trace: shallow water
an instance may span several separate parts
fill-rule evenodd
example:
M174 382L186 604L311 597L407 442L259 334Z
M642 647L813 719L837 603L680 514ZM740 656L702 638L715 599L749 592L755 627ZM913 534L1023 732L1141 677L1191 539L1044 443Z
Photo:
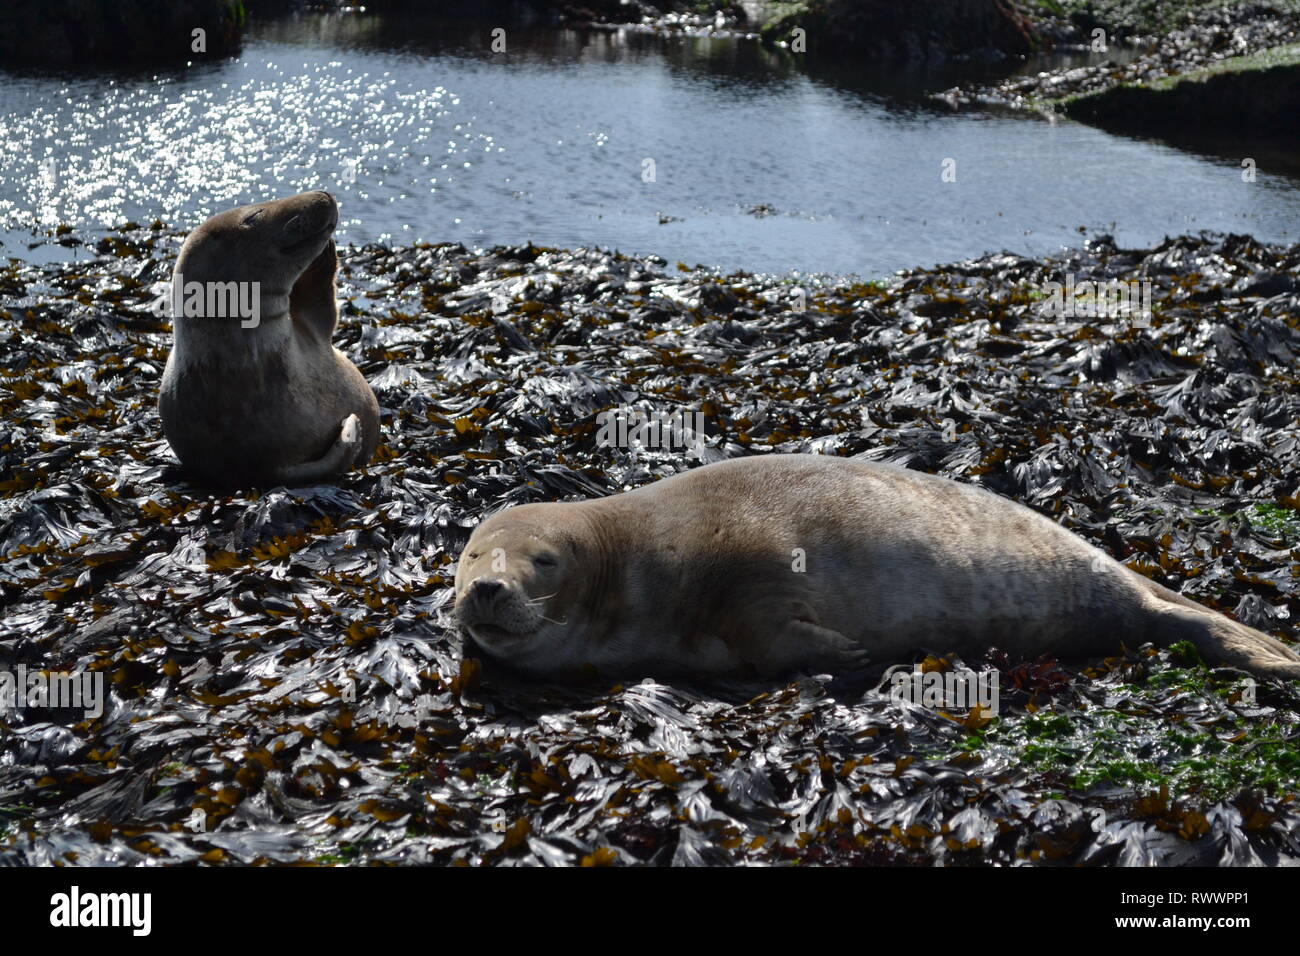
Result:
M222 207L324 187L341 198L345 242L461 241L470 244L595 245L731 269L877 274L1006 248L1031 255L1078 242L1080 228L1113 232L1121 245L1146 245L1168 235L1207 229L1252 233L1263 240L1296 241L1300 219L1300 183L1262 156L1257 183L1242 183L1237 158L1202 156L1111 135L1078 124L1002 114L952 114L922 97L986 66L926 73L856 67L806 72L744 38L659 37L636 32L510 27L507 53L489 53L492 28L342 15L314 15L253 25L241 59L153 76L0 76L0 253L27 258L26 226L100 228L156 218L185 229ZM941 182L943 160L956 160L956 182Z

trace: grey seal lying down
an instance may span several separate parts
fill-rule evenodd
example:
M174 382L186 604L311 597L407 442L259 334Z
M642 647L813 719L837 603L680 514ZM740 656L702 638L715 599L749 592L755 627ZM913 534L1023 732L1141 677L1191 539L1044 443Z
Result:
M723 461L600 500L520 505L495 514L477 526L460 558L455 581L457 621L485 654L528 672L556 674L587 668L617 674L772 675L803 669L836 671L907 656L921 646L973 656L992 645L1024 655L1094 656L1115 653L1122 644L1191 642L1205 659L1271 677L1300 678L1300 657L1283 643L1147 580L1041 514L983 489L904 468L818 455L770 455Z
M337 205L330 194L318 191L225 211L209 219L191 233L182 247L173 275L174 284L208 290L202 314L173 316L174 343L160 386L159 407L164 433L183 465L201 480L219 486L310 483L331 479L370 460L380 436L376 396L356 366L330 343L338 318L335 296L336 252L332 236L338 220ZM255 321L228 314L226 288L253 302Z

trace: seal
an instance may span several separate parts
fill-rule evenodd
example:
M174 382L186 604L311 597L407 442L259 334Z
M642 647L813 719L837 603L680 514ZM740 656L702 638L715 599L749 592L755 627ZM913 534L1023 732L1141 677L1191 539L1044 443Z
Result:
M527 672L556 675L591 668L608 675L772 676L799 670L840 672L900 658L923 647L973 656L993 645L1023 655L1099 656L1144 643L1191 642L1205 659L1267 677L1300 678L1300 657L1279 640L1228 618L1143 577L1039 513L981 488L900 467L820 455L771 455L722 461L607 498L576 502L525 504L499 511L476 526L459 560L455 582L457 623L486 656Z
M316 191L228 210L207 220L186 238L173 272L174 297L186 305L173 319L174 342L160 385L159 408L164 434L183 465L203 482L223 486L312 483L329 480L369 461L379 440L379 416L376 396L356 366L330 343L338 318L335 288L337 257L333 235L338 219L337 203L329 193ZM251 307L252 321L223 307L236 296Z

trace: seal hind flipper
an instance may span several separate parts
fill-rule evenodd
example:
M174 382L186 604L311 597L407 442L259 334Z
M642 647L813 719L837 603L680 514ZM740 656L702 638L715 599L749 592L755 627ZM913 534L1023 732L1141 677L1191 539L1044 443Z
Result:
M1148 581L1148 599L1158 613L1155 631L1156 643L1166 646L1179 641L1188 641L1207 663L1235 667L1263 676L1271 676L1289 680L1300 678L1300 655L1276 638L1202 606L1153 582Z
M333 478L352 467L361 449L361 430L359 416L351 413L342 423L339 436L327 452L320 458L310 462L280 466L276 471L276 479L283 485L298 485L315 483Z

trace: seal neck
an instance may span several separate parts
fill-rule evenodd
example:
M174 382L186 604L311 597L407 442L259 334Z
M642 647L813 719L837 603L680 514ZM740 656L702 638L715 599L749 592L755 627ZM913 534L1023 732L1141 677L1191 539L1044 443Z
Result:
M597 509L586 507L585 502L573 510L582 527L579 537L592 552L593 565L583 577L582 592L576 605L590 610L588 629L591 639L599 642L611 638L618 629L626 609L627 563L631 545L624 528L616 523L602 518Z

